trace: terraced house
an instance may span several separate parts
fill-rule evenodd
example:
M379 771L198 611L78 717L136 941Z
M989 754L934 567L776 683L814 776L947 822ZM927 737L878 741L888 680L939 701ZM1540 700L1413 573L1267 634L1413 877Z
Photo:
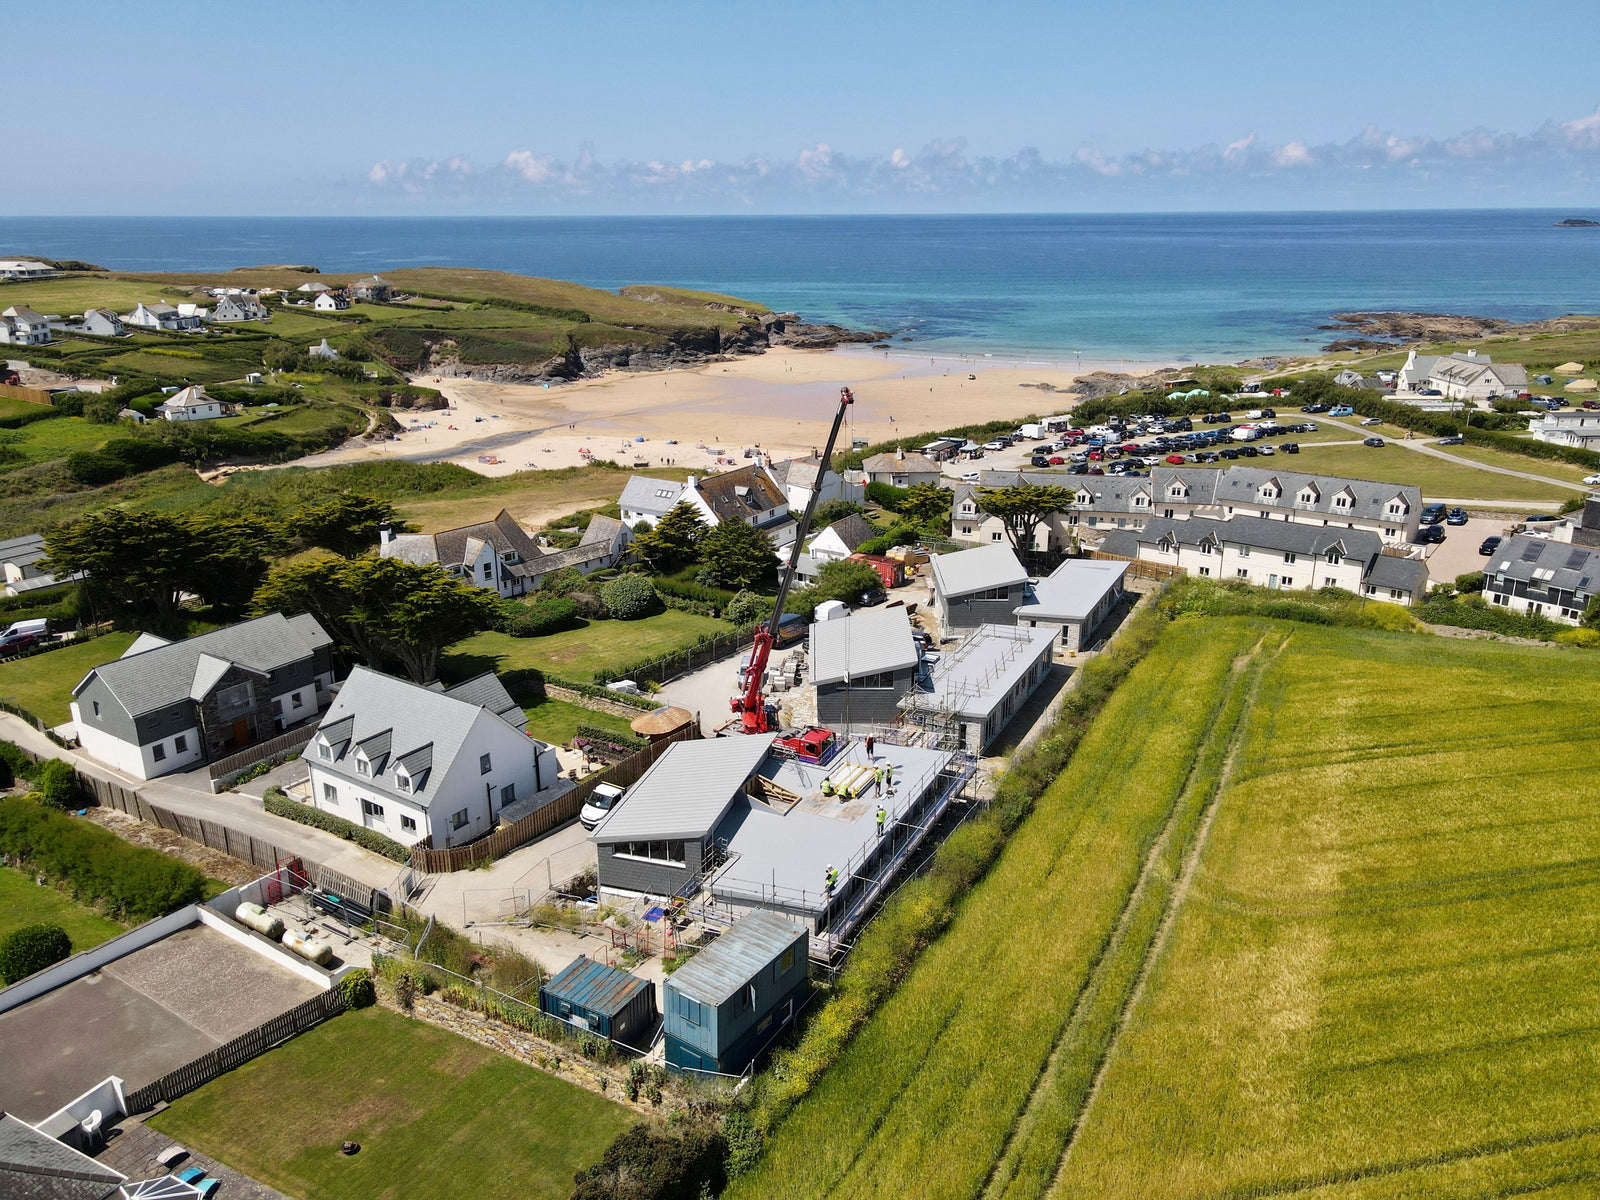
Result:
M1579 624L1600 579L1600 549L1542 538L1515 536L1495 550L1485 568L1484 596L1493 604L1572 626Z
M72 716L77 738L86 753L134 777L147 779L204 764L314 718L331 700L334 675L331 639L313 616L272 614L173 643L145 632L118 659L92 669L73 690Z

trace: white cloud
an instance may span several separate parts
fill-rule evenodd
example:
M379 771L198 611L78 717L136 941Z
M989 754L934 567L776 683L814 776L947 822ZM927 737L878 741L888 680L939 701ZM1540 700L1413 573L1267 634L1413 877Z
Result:
M1564 123L1559 127L1568 144L1577 149L1593 150L1600 149L1600 106L1597 106L1594 112Z
M1275 165L1282 168L1294 168L1312 165L1316 161L1303 142L1291 141L1276 149L1273 154L1272 158Z

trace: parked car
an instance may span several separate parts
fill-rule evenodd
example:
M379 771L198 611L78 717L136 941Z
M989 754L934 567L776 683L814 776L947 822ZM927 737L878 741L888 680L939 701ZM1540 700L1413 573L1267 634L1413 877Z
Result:
M1257 453L1261 456L1275 456L1275 449L1270 445L1263 445L1257 448Z
M1059 466L1064 464L1068 461L1060 455L1056 455L1048 458L1043 465L1048 466ZM1036 462L1035 465L1041 465Z
M1441 390L1432 388L1425 388L1419 390L1418 394L1422 396L1437 397L1442 396Z
M1313 403L1302 406L1301 411L1307 413L1323 413L1329 411L1329 405L1322 403Z
M1280 444L1278 448L1281 452L1288 454L1297 454L1301 451L1298 443L1292 442L1286 442Z
M1239 448L1236 454L1248 458L1253 458L1257 456L1259 452L1257 448L1253 446L1246 445Z
M1370 417L1362 420L1359 425L1366 427L1376 426L1382 424L1382 419L1377 417Z
M778 647L785 647L799 642L808 634L809 624L801 615L793 613L786 613L779 619L775 643Z
M623 789L613 784L602 783L597 785L580 810L579 819L584 829L592 831L600 821L605 818L623 794Z
M1384 438L1375 436L1363 439L1363 445L1371 447L1383 447L1386 443Z
M1058 463L1062 461L1059 457L1054 459L1038 454L1031 456L1030 463L1031 466L1041 468L1050 466L1053 462Z
M1592 474L1583 478L1582 482L1587 485L1595 486L1600 484L1600 474Z
M1441 543L1445 540L1446 534L1445 527L1441 524L1432 524L1420 527L1417 536L1417 541L1422 544Z
M1419 524L1424 525L1433 525L1442 522L1446 516L1446 506L1438 501L1424 505L1419 517Z
M1171 454L1166 456L1164 461L1173 465L1183 465L1185 461L1184 456L1180 454Z
M960 477L960 482L971 483L978 483L981 479L981 473L977 471L971 471L963 473Z
M1240 451L1230 447L1222 449L1219 453L1221 458L1228 460L1237 460L1240 456Z
M1329 415L1333 417L1353 416L1354 412L1353 408L1347 405L1337 405L1328 410Z
M1465 441L1464 436L1460 435L1453 435L1439 439L1436 444L1442 446L1449 446L1464 445Z
M887 592L879 587L863 593L858 597L858 607L873 607L883 604L887 599Z
M1462 526L1466 524L1468 520L1468 513L1462 508L1458 506L1450 508L1446 518L1446 524L1453 526Z
M1497 535L1493 535L1486 538L1482 541L1478 549L1479 554L1486 557L1492 554L1503 542L1503 537Z
M8 631L0 636L0 656L16 655L33 648L40 643L40 638L32 633Z

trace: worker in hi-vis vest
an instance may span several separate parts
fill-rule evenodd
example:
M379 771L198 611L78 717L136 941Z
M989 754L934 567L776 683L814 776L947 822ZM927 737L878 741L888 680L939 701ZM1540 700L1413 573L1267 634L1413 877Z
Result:
M835 793L835 789L830 777L824 777L821 783L820 788L822 795L832 797Z
M825 876L826 892L831 896L837 884L838 876L838 871L829 864L826 869Z
M884 832L887 814L885 808L880 805L876 812L877 834L880 838Z

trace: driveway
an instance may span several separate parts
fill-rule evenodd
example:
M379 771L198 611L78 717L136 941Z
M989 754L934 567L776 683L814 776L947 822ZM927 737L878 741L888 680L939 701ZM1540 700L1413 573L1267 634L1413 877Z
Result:
M703 733L709 736L720 725L732 719L731 700L738 690L738 667L746 648L742 648L704 667L675 679L664 685L655 698L698 715ZM789 654L792 648L773 651L772 662L777 663Z
M1461 574L1482 570L1487 559L1478 554L1478 548L1484 539L1490 536L1507 536L1508 525L1504 519L1479 518L1473 517L1463 526L1446 526L1446 541L1429 547L1427 561L1430 580L1434 583L1452 582Z

